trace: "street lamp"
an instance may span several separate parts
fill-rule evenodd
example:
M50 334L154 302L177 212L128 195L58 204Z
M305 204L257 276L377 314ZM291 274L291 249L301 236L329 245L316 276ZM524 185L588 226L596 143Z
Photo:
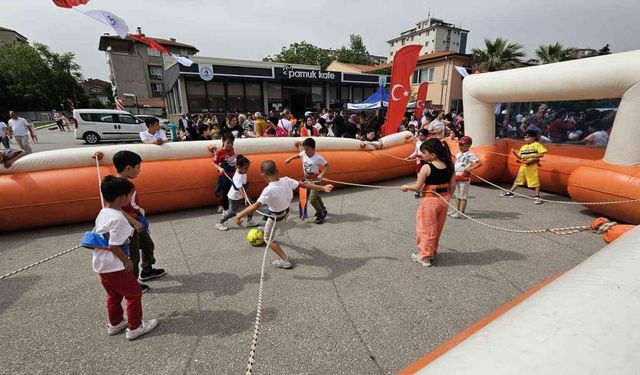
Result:
M126 97L133 97L134 99L137 111L138 116L140 113L137 97L135 94L125 93L123 93L123 96Z

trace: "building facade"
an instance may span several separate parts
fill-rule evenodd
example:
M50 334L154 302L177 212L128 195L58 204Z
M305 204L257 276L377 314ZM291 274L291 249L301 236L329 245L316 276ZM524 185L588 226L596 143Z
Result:
M111 83L98 79L94 79L90 78L86 80L79 83L80 84L89 98L90 102L95 101L100 102L104 106L110 105L113 101L111 87Z
M17 41L19 42L28 43L28 39L19 33L13 30L6 28L0 26L0 43L8 43Z
M100 37L99 50L106 52L111 82L119 97L134 97L138 100L149 99L151 103L158 103L163 104L164 100L150 100L155 98L162 99L164 90L163 85L163 75L165 60L175 60L167 56L163 56L160 52L150 48L145 44L133 38L129 37L122 39L120 37L106 34ZM168 39L154 38L146 36L177 55L188 57L195 55L198 51L196 47L178 42L174 38Z
M307 111L317 112L323 108L341 109L349 102L359 102L370 96L376 88L380 79L380 75L370 74L337 72L321 70L319 66L216 58L193 57L194 64L190 67L174 63L166 66L164 74L165 100L168 115L173 116L185 113L196 113L205 112L219 114L236 111L245 113L259 111L264 113L290 108L295 116L301 116Z
M418 22L415 27L403 32L399 36L387 41L389 45L389 61L393 60L395 53L405 45L413 44L422 45L421 54L428 54L440 51L450 51L462 54L466 54L467 40L469 31L439 19L430 16L426 19Z

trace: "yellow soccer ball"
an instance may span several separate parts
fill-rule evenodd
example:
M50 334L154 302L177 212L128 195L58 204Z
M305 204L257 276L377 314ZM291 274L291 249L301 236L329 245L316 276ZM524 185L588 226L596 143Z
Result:
M262 245L265 243L264 238L264 232L261 230L257 228L253 228L248 232L247 237L247 242L251 245L257 247Z

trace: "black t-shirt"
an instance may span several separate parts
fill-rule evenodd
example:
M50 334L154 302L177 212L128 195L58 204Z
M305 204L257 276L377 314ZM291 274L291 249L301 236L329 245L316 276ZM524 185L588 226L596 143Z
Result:
M220 130L220 134L221 136L225 134L226 133L232 133L235 138L237 138L241 137L245 130L243 127L238 124L238 125L235 126L231 128L225 126Z

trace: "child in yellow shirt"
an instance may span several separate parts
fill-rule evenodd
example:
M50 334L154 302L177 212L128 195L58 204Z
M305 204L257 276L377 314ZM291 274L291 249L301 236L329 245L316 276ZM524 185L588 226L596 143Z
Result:
M514 197L513 192L520 186L525 185L535 190L534 204L542 204L543 202L539 196L540 191L539 168L540 160L548 150L542 144L538 142L538 133L533 130L525 131L524 138L524 144L520 149L519 153L512 151L521 165L518 174L510 191L499 194L504 197Z

